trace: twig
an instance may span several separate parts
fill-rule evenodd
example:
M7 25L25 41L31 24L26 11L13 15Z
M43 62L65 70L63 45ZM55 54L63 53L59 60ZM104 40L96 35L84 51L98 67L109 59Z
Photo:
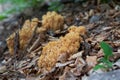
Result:
M27 54L27 49L30 45L34 38L36 34L36 31L39 25L40 26L41 25L41 21L38 21L38 25L36 26L35 27L31 37L28 42L28 43L25 47L25 48L22 53L21 56L22 58L25 54L26 52Z
M2 74L0 74L0 78L5 78L3 77L10 78L17 78L15 77L19 78L17 77L24 78L25 78L25 75L18 71L14 70L12 70L8 69L6 73Z
M43 48L41 46L39 47L33 51L31 52L35 53L38 52Z
M114 18L119 15L120 15L120 12L115 13L112 17L113 18Z
M19 44L19 29L16 33L15 31L14 43L14 54L15 56L18 52L19 48L20 45Z
M39 76L40 78L41 79L47 76L49 76L55 72L56 71L58 70L56 69L60 69L74 62L74 60L73 60L66 62L62 64L62 63L55 64L57 65L49 72L44 73Z
M36 33L36 31L38 26L36 26L33 32L32 36L28 42L28 43L25 48L23 52L23 56L27 51L27 49L30 45Z
M82 54L83 58L86 58L86 55L89 55L90 50L91 46L85 41L85 38L82 34L81 37L83 38L84 44L83 42L84 47L84 51L85 51L83 55Z
M29 53L36 48L37 48L40 43L39 44L40 40L40 37L37 38L37 39L33 44L28 51L29 51Z
M14 70L16 70L16 66L18 53L19 49L19 30L15 32L14 43L14 54L12 62L13 62L14 66Z

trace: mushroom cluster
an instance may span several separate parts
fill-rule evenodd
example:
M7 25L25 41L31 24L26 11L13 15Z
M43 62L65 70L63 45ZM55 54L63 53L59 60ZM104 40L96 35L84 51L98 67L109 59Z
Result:
M59 30L63 29L64 20L63 16L60 15L53 11L54 12L49 12L45 15L43 15L42 19L41 23L42 21L42 26L39 26L36 31L37 34L38 32L38 34L42 32L40 31L46 31L52 29L50 30L56 31L54 30ZM31 20L26 20L21 30L19 30L19 38L20 46L20 50L23 50L28 42L29 42L30 37L31 38L34 31L36 27L36 25L37 27L39 22L40 22L38 18L34 18L30 21ZM8 37L6 41L7 41L7 43L9 50L10 54L13 54L14 52L14 43L15 33L12 34Z
M43 48L42 53L38 61L38 65L40 68L41 69L48 71L50 71L55 65L57 61L57 60L61 54L67 54L68 56L72 55L72 54L77 52L80 46L81 40L82 42L82 37L79 35L84 35L86 31L85 27L81 26L80 27L72 26L68 29L69 33L68 33L63 37L59 37L61 38L55 41L50 42L44 47Z
M42 16L42 26L47 29L49 30L53 30L53 31L61 29L60 30L64 29L63 28L64 20L63 16L60 15L55 12L48 12L47 14Z
M27 44L32 35L33 32L35 28L38 24L38 20L39 19L36 18L32 19L31 23L30 20L26 20L21 30L19 30L19 38L20 46L20 50L21 50L25 48L25 44ZM15 33L11 34L7 39L7 43L9 50L10 54L13 54L14 52L14 43Z

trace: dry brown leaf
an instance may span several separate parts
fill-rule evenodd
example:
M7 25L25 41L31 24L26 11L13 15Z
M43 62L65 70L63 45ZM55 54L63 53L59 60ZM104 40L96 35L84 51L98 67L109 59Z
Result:
M93 67L97 64L97 56L87 56L86 61L88 65L88 66Z
M104 33L104 34L99 35L95 37L96 41L100 42L106 39L108 39L106 38L110 35L108 33Z
M82 55L84 51L81 51L77 53L72 55L73 56L70 56L69 60L74 59L76 59L78 57L82 57Z
M74 62L75 61L68 61L64 63L56 63L56 66L54 67L60 67L58 68L63 67L64 67Z
M80 67L76 67L72 69L71 68L71 72L76 76L80 76L81 75L81 71L82 71Z
M71 71L70 73L70 68L68 67L66 67L62 76L59 77L59 80L77 80L77 78Z
M70 71L76 76L80 76L82 73L83 67L85 67L86 63L84 60L84 59L78 57L75 62L74 65L74 69L73 67Z

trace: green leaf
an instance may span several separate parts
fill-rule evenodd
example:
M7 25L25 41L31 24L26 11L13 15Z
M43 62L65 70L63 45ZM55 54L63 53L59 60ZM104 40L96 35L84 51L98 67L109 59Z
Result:
M9 1L10 0L0 0L0 4L3 4Z
M102 69L103 68L107 68L102 64L98 64L92 69L95 70Z
M113 63L108 60L109 59L103 58L98 61L102 63L103 63L105 67L106 66L107 68L111 68L113 64Z
M107 59L111 56L113 55L112 50L112 48L108 45L110 44L108 44L103 41L99 43L101 44L100 45L103 50L105 58Z
M65 6L62 4L58 1L53 1L48 9L49 10L58 11L60 10Z
M0 15L0 20L2 20L8 17L6 16L8 15Z
M104 63L108 68L111 68L113 64L113 63L108 60L107 61L105 58Z
M94 70L101 69L102 68L107 69L112 67L113 63L109 61L109 57L113 55L112 50L112 48L108 45L110 44L108 44L103 41L99 43L101 44L100 45L103 50L104 54L104 57L99 60L100 63L103 63L101 64L99 64L94 67Z

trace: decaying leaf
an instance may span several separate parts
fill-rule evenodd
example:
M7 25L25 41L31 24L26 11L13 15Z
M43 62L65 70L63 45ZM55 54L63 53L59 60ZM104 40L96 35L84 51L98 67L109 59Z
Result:
M77 78L71 71L70 73L70 68L68 67L66 67L62 76L59 77L59 80L77 80Z
M67 30L70 32L63 37L59 37L61 38L55 41L50 42L44 47L43 48L42 53L39 59L38 64L39 67L44 70L49 71L54 67L56 63L58 58L60 55L61 54L67 53L69 56L72 54L77 52L80 46L80 44L82 40L82 37L81 39L80 35L84 35L86 31L85 27L81 26L80 27L72 26Z
M89 67L94 67L97 63L97 56L87 56L86 61Z
M86 62L84 61L85 60L79 57L77 57L77 59L75 61L73 68L72 67L70 71L76 76L80 76L82 73L83 68L86 66Z
M69 60L74 59L78 57L82 57L82 55L83 51L79 52L73 55L69 58Z

